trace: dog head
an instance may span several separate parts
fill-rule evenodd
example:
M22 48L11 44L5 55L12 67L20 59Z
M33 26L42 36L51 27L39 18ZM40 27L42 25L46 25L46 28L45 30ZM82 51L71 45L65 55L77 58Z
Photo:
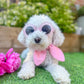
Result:
M18 37L19 42L20 42L27 47L34 50L43 50L47 48L49 48L47 47L51 44L54 44L56 46L61 46L64 40L64 37L62 33L59 28L54 21L51 20L48 16L44 15L34 15L34 17L33 15L25 25L21 32L20 33Z

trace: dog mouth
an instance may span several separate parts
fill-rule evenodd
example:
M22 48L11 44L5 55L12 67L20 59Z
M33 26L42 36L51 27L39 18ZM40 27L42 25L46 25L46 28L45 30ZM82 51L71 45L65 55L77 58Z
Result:
M42 48L45 47L45 44L37 43L39 44L34 44L34 47L38 47Z
M36 44L32 44L30 47L31 49L36 50L43 50L47 49L48 45L47 45L44 43L34 43Z

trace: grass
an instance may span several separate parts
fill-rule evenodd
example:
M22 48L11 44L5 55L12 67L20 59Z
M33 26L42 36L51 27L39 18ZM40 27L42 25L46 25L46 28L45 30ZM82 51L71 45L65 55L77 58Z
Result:
M84 84L84 53L65 53L65 55L66 61L62 63L61 61L59 64L65 67L71 75L70 77L72 81L72 83L70 84ZM36 71L36 76L35 77L28 80L24 80L20 79L17 77L17 73L19 70L11 74L5 74L5 75L0 77L0 84L56 84L49 72L46 71L42 68L38 68L37 66Z

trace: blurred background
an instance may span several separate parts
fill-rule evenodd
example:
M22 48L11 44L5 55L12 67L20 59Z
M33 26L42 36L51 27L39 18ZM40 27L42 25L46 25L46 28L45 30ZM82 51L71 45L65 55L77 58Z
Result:
M24 47L17 41L17 37L21 29L32 15L37 14L45 14L47 15L53 20L57 23L61 30L64 34L66 38L64 43L60 48L65 52L79 52L84 51L84 0L47 0L49 1L45 0L0 0L0 51L2 51L6 52L8 48L13 47L16 51L21 52L26 47Z

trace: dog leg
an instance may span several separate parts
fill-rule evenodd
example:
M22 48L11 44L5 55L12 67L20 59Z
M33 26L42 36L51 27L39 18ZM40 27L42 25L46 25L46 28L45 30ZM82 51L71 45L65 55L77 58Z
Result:
M28 79L35 76L35 66L33 60L32 62L32 57L33 55L31 51L29 51L25 60L24 61L20 71L18 73L18 77L24 79Z
M48 66L45 68L45 69L50 72L54 80L59 84L70 84L70 80L69 76L70 76L66 69L63 67L59 65L53 64Z
M24 62L21 69L18 73L18 77L24 79L28 79L35 76L35 66L33 62L31 61L27 61L29 62Z

